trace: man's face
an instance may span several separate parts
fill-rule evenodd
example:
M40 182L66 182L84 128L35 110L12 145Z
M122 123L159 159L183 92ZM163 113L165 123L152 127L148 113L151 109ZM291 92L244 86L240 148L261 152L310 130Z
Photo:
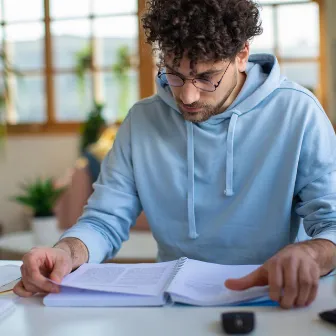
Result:
M179 75L182 79L189 79L193 78L206 79L217 85L223 75L221 83L214 92L207 92L195 87L191 80L186 80L182 87L175 87L170 85L171 90L184 119L193 122L202 122L207 120L211 117L225 111L224 105L237 85L237 70L234 62L225 61L211 62L198 62L194 73L190 67L190 59L183 57L178 68L174 68L172 64L172 58L167 57L165 64L167 73L171 73Z

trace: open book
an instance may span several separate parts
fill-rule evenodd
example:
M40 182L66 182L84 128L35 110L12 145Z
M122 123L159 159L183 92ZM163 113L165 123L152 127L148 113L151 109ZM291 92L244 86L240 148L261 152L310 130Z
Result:
M225 280L229 278L237 278L248 274L256 269L258 265L243 265L237 266L213 264L186 258L182 258L176 261L145 264L85 264L64 278L61 284L61 293L52 293L45 296L43 302L47 306L162 306L169 302L179 303L202 306L212 306L236 304L267 297L268 287L257 287L242 291L231 291L224 286Z
M0 293L12 290L15 285L21 278L21 273L20 266L14 265L9 264L9 265L0 266Z

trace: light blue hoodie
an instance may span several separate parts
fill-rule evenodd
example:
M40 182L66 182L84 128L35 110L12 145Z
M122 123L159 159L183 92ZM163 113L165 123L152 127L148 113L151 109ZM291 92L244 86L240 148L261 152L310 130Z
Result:
M115 255L129 235L129 230L143 208L158 246L158 259L162 261L173 260L183 256L204 261L226 264L261 264L286 245L295 241L302 217L305 229L309 236L328 239L336 244L336 137L331 124L316 98L307 90L281 76L279 66L275 57L263 54L250 56L246 72L247 79L239 95L226 111L201 123L191 123L183 119L172 96L169 86L164 86L157 80L158 94L134 104L120 129L112 149L103 162L100 175L94 186L95 190L77 224L65 233L62 237L77 237L87 245L89 252L89 262L100 262Z

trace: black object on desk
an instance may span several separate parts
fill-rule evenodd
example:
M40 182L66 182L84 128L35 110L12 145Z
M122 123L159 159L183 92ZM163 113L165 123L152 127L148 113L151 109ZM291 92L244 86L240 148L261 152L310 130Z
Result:
M237 311L237 312L222 313L221 316L222 326L224 331L228 334L245 334L249 333L254 329L255 321L254 313L252 312L241 312Z
M330 310L319 313L320 318L323 319L323 320L333 324L336 325L336 309L332 310Z

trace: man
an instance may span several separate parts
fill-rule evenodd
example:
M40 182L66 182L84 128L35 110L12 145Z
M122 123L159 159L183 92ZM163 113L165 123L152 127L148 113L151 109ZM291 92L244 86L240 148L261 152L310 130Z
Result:
M142 20L148 42L160 49L160 61L157 82L158 94L134 105L120 129L112 149L103 162L100 176L83 215L75 226L66 232L55 248L36 248L23 257L22 280L15 288L17 295L28 296L40 291L51 292L59 290L46 277L59 281L67 274L85 262L100 262L115 255L129 235L129 230L143 208L158 244L158 260L163 261L176 259L182 256L221 264L261 264L261 268L244 278L226 281L227 288L239 290L258 285L269 284L271 298L286 308L309 305L315 298L320 277L333 270L336 249L336 142L334 130L316 98L307 90L281 76L279 65L273 55L254 55L249 58L249 41L261 33L258 8L252 0L153 0ZM302 217L306 232L314 239L301 243L294 243Z

